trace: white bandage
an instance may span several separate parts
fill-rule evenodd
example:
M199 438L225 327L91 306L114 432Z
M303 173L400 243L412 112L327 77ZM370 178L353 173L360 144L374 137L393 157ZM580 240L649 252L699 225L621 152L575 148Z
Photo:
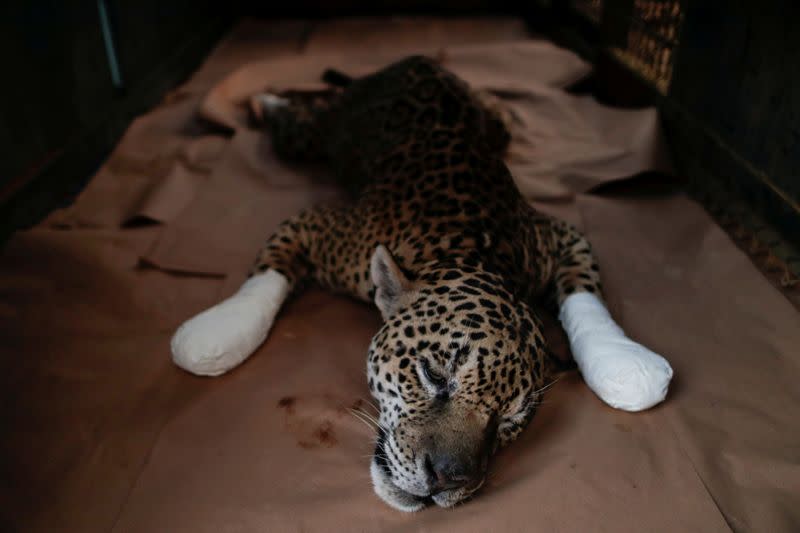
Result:
M284 275L269 269L266 273L255 275L245 282L236 294L190 319L177 330L171 341L173 361L180 367L196 375L215 376L224 373L238 365L254 352L265 339L281 306L290 292L289 282Z
M269 93L263 93L257 96L267 112L271 112L277 109L287 107L289 104L289 100L285 98Z
M614 408L630 411L638 411L650 408L665 399L673 372L668 362L661 356L628 338L612 318L602 301L593 294L584 292L569 295L561 305L559 318L569 338L573 356L587 384L601 399Z

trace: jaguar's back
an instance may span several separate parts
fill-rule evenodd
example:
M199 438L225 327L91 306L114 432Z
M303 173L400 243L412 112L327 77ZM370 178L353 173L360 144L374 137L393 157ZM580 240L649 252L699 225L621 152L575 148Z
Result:
M336 238L344 254L344 272L329 275L331 286L352 289L352 279L358 278L358 291L368 297L369 281L365 273L353 271L352 259L361 265L356 270L363 271L373 245L386 242L402 267L412 270L436 258L482 268L500 276L507 290L527 296L541 289L552 272L551 249L555 245L549 218L534 212L521 196L502 158L511 138L498 110L485 105L493 100L485 93L477 93L431 58L411 56L376 73L353 81L342 91L286 94L288 105L273 112L269 124L279 154L288 158L325 160L344 183L354 184L359 193L354 205L347 208L347 216L353 223L354 230ZM305 135L297 135L298 117Z
M478 96L465 83L431 59L414 55L372 75L354 81L341 95L331 109L330 121L323 121L322 126L330 137L328 144L328 155L333 160L358 161L359 170L370 181L387 179L386 168L393 169L402 162L412 170L402 176L404 180L417 178L424 172L436 172L465 163L468 157L479 158L501 157L507 147L510 137L501 119L482 104Z

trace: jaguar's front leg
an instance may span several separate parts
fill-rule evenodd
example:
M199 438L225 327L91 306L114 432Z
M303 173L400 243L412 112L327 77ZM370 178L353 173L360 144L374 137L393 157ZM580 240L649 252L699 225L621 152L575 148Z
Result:
M558 261L555 274L555 284L559 307L559 318L568 336L574 358L587 384L603 401L615 408L630 411L639 411L652 407L665 399L673 373L671 366L665 358L629 338L612 318L600 296L600 282L597 264L586 239L572 227L564 223L554 221L551 228L558 237Z
M202 312L181 325L172 338L171 345L173 360L176 365L196 375L215 376L225 373L240 364L252 354L266 338L283 303L297 284L309 275L309 263L307 255L308 243L314 236L309 234L315 212L309 210L283 223L269 240L259 255L250 277L233 296Z

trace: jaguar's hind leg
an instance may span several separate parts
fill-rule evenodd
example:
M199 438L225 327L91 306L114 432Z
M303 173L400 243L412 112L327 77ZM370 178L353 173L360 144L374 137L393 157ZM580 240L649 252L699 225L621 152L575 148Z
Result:
M559 318L568 336L574 358L587 384L603 401L616 408L631 411L643 410L654 406L665 398L673 372L668 362L661 356L628 338L610 315L601 298L599 270L588 242L575 228L563 222L554 221L551 225L556 236L558 258L554 281L559 308Z
M484 109L484 117L483 121L486 139L491 149L499 156L503 156L507 150L511 141L511 135L513 124L519 120L509 105L491 91L486 89L472 91L474 96Z
M309 210L284 222L270 238L258 257L249 277L236 294L185 322L177 331L173 337L171 345L174 363L193 374L213 376L222 374L240 364L252 354L266 338L279 311L289 294L312 274L308 255L309 243L317 239L314 234L316 210Z
M299 161L318 161L326 159L325 134L331 111L338 99L341 89L332 88L320 90L294 90L278 92L266 92L254 96L251 101L252 117L258 122L265 124L271 133L273 147L278 156L284 159Z

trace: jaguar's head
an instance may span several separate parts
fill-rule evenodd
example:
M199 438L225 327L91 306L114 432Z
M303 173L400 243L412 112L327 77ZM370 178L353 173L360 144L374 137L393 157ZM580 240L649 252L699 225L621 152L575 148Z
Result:
M448 508L470 496L485 482L490 459L497 448L513 440L533 417L544 380L543 360L545 347L539 323L525 303L517 302L503 289L497 277L473 267L433 265L410 281L383 246L379 246L372 257L371 274L376 290L374 299L385 321L370 345L367 366L369 387L380 408L378 440L370 469L376 493L393 507L406 511L419 510L431 501Z

